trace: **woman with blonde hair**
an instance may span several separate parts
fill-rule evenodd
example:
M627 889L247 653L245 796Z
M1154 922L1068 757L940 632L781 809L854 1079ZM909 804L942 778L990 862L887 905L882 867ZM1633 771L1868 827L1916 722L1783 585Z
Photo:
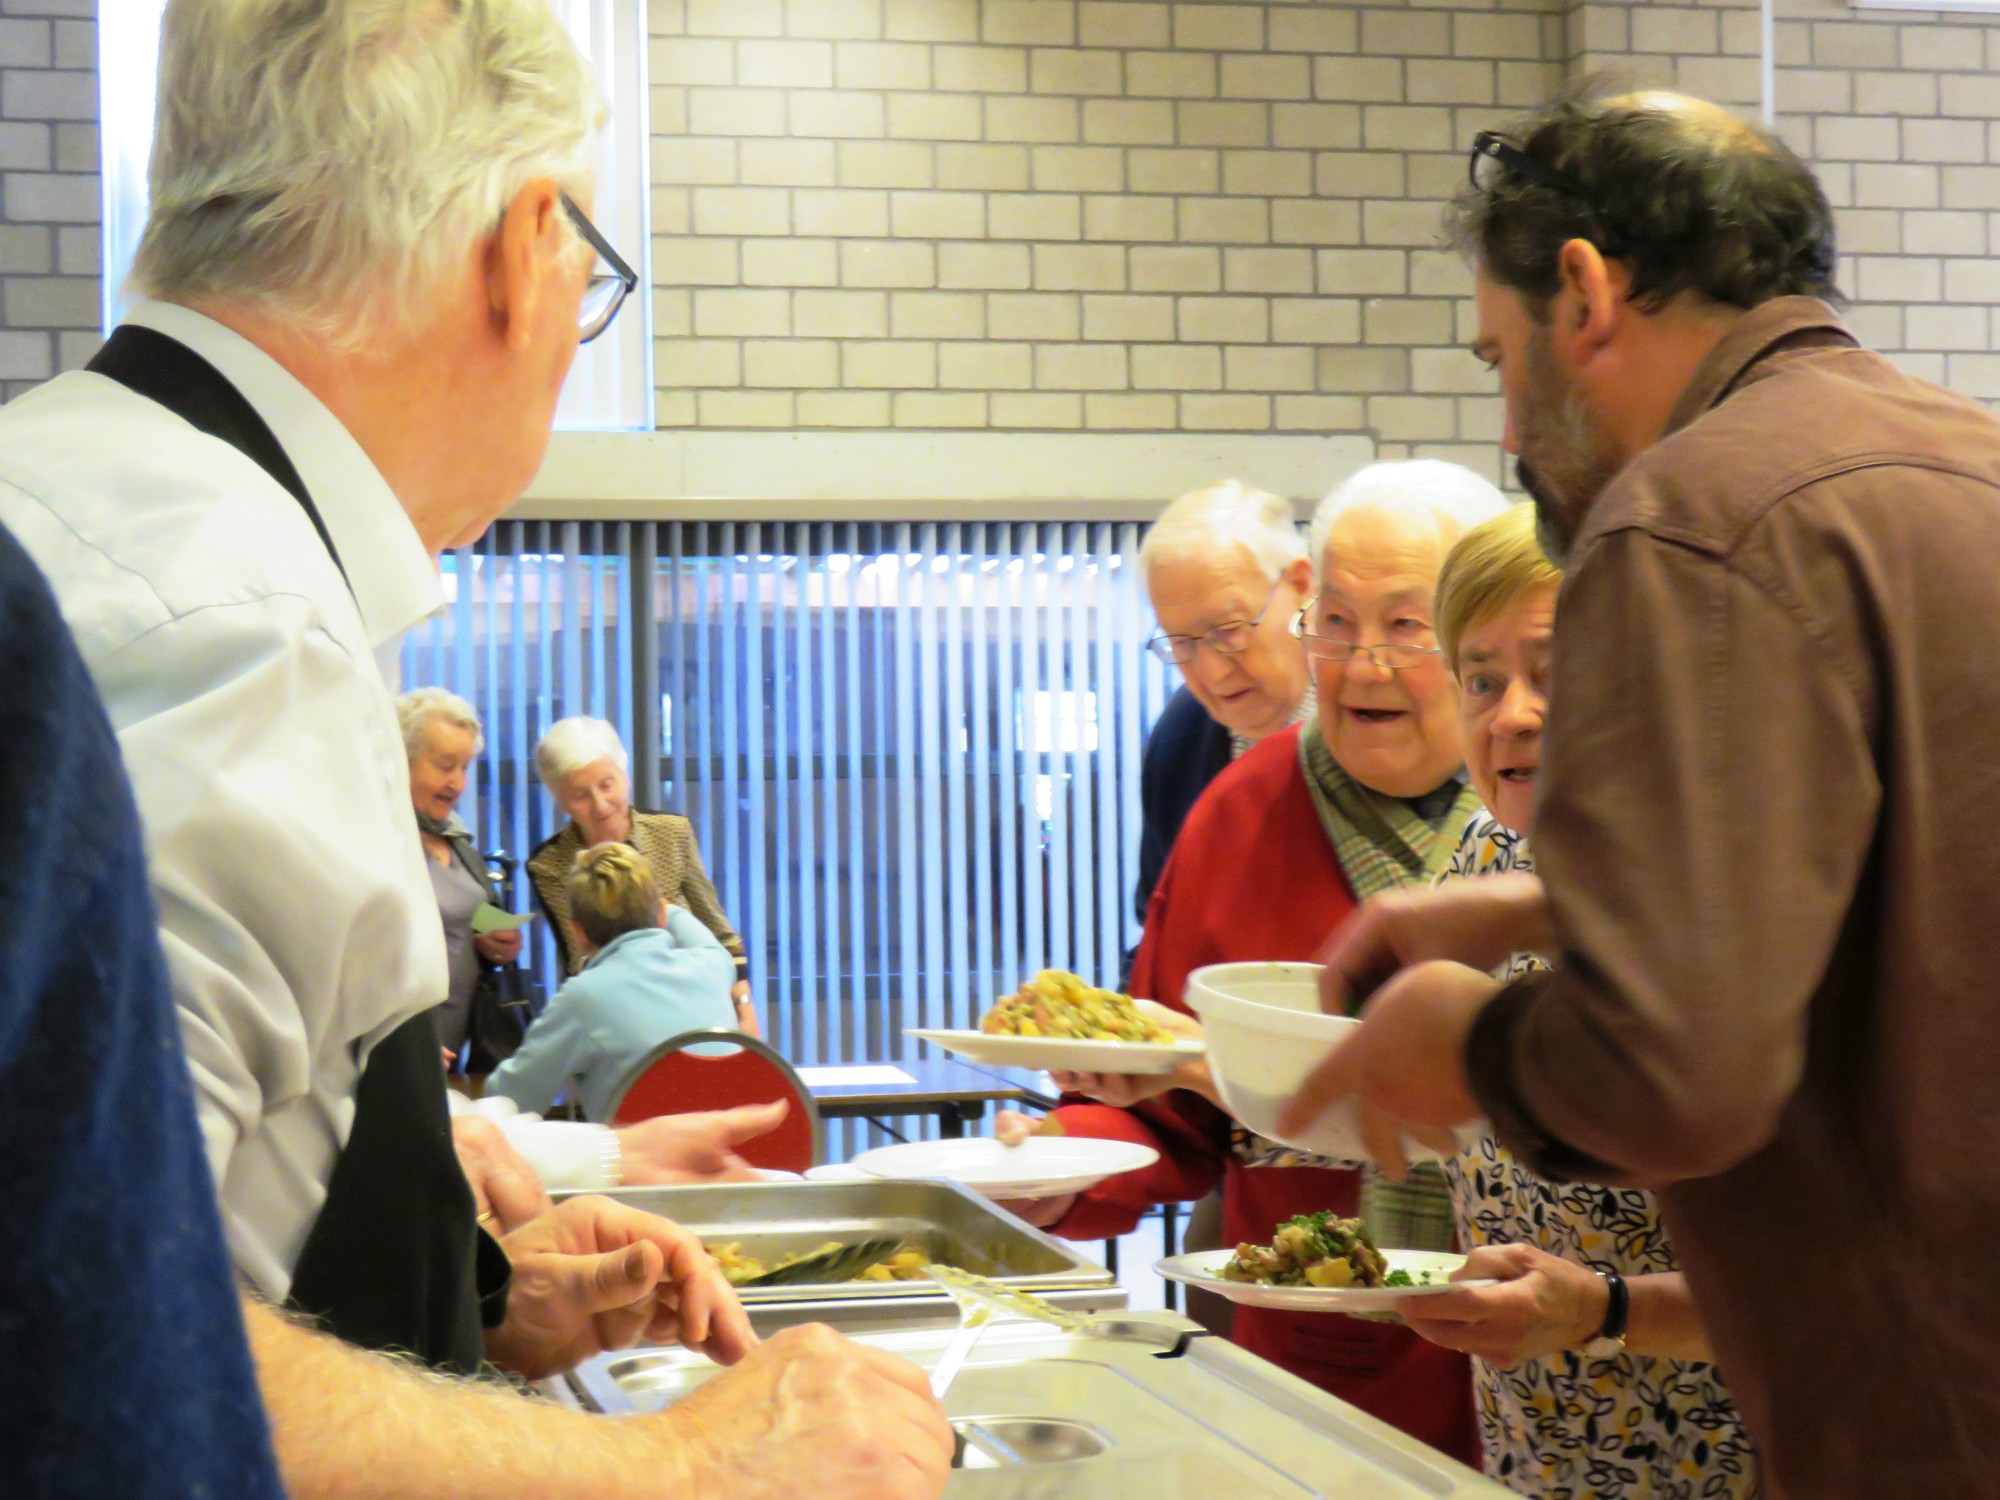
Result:
M1549 1181L1532 1174L1488 1134L1445 1163L1460 1242L1471 1252L1466 1274L1497 1283L1404 1304L1405 1321L1426 1339L1472 1355L1486 1471L1522 1494L1612 1500L1702 1496L1738 1500L1758 1493L1754 1455L1708 1345L1651 1193ZM1444 561L1437 593L1437 637L1459 689L1459 722L1468 773L1486 808L1467 826L1445 880L1532 872L1530 833L1548 702L1548 673L1560 572L1542 552L1531 506L1521 505L1463 535ZM1531 954L1516 954L1499 971L1509 977L1543 963Z
M522 1047L489 1077L486 1093L509 1098L524 1110L543 1110L573 1084L590 1120L604 1120L618 1081L660 1043L689 1030L735 1027L735 1012L729 995L735 966L719 940L689 912L662 899L650 861L631 846L613 842L581 852L566 882L569 937L583 964L533 1024Z

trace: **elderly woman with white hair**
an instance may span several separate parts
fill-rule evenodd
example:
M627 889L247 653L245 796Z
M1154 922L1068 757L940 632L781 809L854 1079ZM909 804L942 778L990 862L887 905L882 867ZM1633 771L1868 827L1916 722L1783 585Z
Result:
M1507 502L1491 484L1455 464L1420 461L1378 464L1357 474L1320 504L1310 532L1319 588L1291 624L1316 680L1316 711L1300 725L1271 735L1221 773L1190 812L1154 893L1128 988L1180 1010L1188 975L1208 963L1313 959L1331 919L1381 890L1431 879L1446 868L1480 800L1466 780L1454 682L1439 652L1433 604L1444 555L1466 529L1505 512ZM1155 1166L1108 1180L1080 1195L1021 1205L1017 1211L1069 1238L1094 1239L1127 1233L1153 1203L1196 1200L1222 1185L1224 1242L1268 1242L1275 1227L1296 1214L1328 1210L1351 1216L1361 1207L1364 1173L1257 1138L1223 1111L1204 1062L1155 1078L1065 1074L1065 1087L1101 1102L1065 1104L1041 1129L1147 1143L1161 1154ZM1469 1366L1463 1355L1425 1342L1400 1326L1238 1307L1231 1332L1235 1342L1470 1464L1480 1461ZM1450 1199L1439 1181L1428 1195L1372 1191L1368 1214L1387 1245L1451 1235ZM1002 1116L1003 1139L1035 1127L1020 1116Z
M411 797L444 930L450 983L447 999L433 1011L442 1047L456 1054L471 1040L478 1055L468 1059L468 1071L485 1072L510 1053L520 1039L518 1022L510 1035L504 1027L486 1024L500 1019L498 970L517 961L523 941L518 929L474 933L473 918L481 906L501 904L486 862L455 810L466 788L469 769L484 747L482 726L472 704L440 687L425 687L403 694L397 701L398 718L408 759Z
M721 942L735 961L736 977L732 993L739 1030L761 1035L751 1000L744 944L722 909L718 895L705 870L691 822L676 815L638 811L632 805L628 753L615 727L602 719L580 716L556 721L541 738L534 753L538 774L558 809L567 814L570 822L534 850L527 866L538 899L555 934L563 973L575 974L586 956L575 952L568 936L569 912L566 883L581 851L611 842L627 843L648 857L661 897L671 905L685 907Z

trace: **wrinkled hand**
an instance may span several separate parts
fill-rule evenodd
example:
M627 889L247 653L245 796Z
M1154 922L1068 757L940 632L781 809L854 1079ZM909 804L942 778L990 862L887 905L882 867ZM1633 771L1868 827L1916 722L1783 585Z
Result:
M820 1324L787 1328L757 1349L734 1369L707 1382L657 1417L639 1419L660 1432L665 1475L679 1470L683 1484L663 1483L660 1493L751 1500L936 1500L949 1480L954 1438L941 1406L930 1394L923 1370L879 1351L864 1349Z
M783 1121L790 1107L784 1100L723 1110L656 1117L617 1131L622 1158L622 1184L629 1186L715 1182L743 1182L763 1180L757 1170L735 1152L736 1147L771 1132Z
M1404 971L1382 987L1364 1010L1362 1022L1308 1077L1280 1113L1279 1133L1296 1134L1340 1100L1354 1094L1377 1116L1369 1122L1374 1147L1390 1130L1407 1130L1424 1140L1478 1118L1480 1111L1466 1080L1462 1054L1475 1017L1501 986L1489 974L1454 963L1430 962Z
M1368 899L1335 930L1320 954L1322 1008L1329 1014L1348 1015L1399 971L1423 963L1444 959L1478 969L1493 969L1519 951L1538 951L1552 946L1545 892L1537 875L1511 872L1476 880L1454 880L1437 887L1395 890Z
M452 1118L454 1145L462 1170L472 1189L477 1211L484 1223L489 1212L493 1217L490 1227L496 1235L506 1235L551 1209L551 1200L535 1169L516 1151L493 1121L477 1115L461 1115Z
M1475 1355L1505 1369L1538 1357L1582 1346L1604 1326L1609 1294L1603 1278L1590 1269L1521 1243L1475 1248L1453 1280L1495 1279L1500 1285L1451 1291L1400 1301L1397 1309L1419 1335L1444 1347Z
M520 954L523 943L522 932L518 929L497 930L475 936L473 941L476 952L489 963L506 964L514 962Z
M1061 1124L1053 1115L1037 1117L1010 1110L1000 1110L995 1118L995 1137L1005 1145L1014 1146L1034 1135L1059 1136L1065 1134ZM1039 1228L1048 1228L1061 1220L1075 1203L1077 1195L1072 1193L1048 1198L997 1201L996 1206Z
M533 1379L564 1371L603 1351L627 1348L639 1342L678 1341L724 1364L739 1360L758 1343L739 1301L697 1238L679 1225L599 1196L571 1198L502 1239L514 1272L505 1322L486 1336L487 1356L502 1368Z
M1124 1108L1178 1089L1187 1089L1215 1102L1218 1098L1207 1058L1189 1058L1163 1074L1131 1074L1054 1071L1049 1076L1063 1092L1080 1094L1111 1106Z

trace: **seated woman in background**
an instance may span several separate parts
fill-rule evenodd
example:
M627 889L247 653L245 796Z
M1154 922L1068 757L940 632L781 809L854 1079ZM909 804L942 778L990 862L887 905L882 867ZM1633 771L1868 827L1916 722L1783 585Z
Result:
M450 986L446 1000L434 1009L441 1047L457 1054L468 1040L476 995L485 986L498 986L497 969L517 961L523 941L519 929L473 934L472 919L480 905L500 905L487 865L455 810L467 785L468 769L484 748L480 720L469 702L441 688L425 687L403 694L396 702L408 760L412 800L443 925L448 958ZM484 1072L502 1055L492 1045L503 1038L490 1038L468 1062L469 1071Z
M1445 1163L1460 1239L1471 1252L1466 1275L1495 1278L1499 1284L1410 1302L1402 1309L1412 1329L1442 1345L1472 1354L1486 1472L1522 1494L1612 1500L1686 1496L1741 1500L1758 1492L1754 1456L1706 1341L1652 1195L1638 1190L1549 1182L1529 1172L1489 1135ZM1460 728L1470 777L1486 808L1468 825L1446 880L1533 871L1528 842L1546 713L1551 644L1560 574L1541 551L1531 507L1522 506L1467 533L1446 557L1437 592L1437 636L1460 690ZM1542 962L1518 953L1501 970L1507 977ZM1612 1316L1612 1276L1622 1282L1624 1316Z
M735 1011L729 994L735 965L713 934L683 908L667 904L660 895L648 859L625 844L613 843L581 853L565 885L570 941L584 962L530 1028L525 1043L488 1080L485 1093L508 1098L525 1110L542 1110L574 1084L588 1120L605 1120L613 1101L612 1092L631 1067L661 1043L686 1031L708 1028L734 1029Z
M687 907L732 955L737 971L731 994L737 1006L736 1029L761 1036L750 994L745 949L705 871L691 823L682 817L633 809L628 754L615 728L604 720L576 716L558 721L544 734L535 751L536 770L555 803L571 820L532 852L527 867L539 901L552 926L563 973L577 973L584 958L569 943L565 883L581 851L609 843L626 843L648 858L661 895L672 904Z

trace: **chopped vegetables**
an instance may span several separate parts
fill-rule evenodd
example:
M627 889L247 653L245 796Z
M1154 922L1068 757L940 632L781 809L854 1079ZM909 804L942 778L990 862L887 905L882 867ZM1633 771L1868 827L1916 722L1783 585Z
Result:
M1012 995L1001 998L981 1022L985 1033L1059 1039L1171 1044L1176 1039L1170 1030L1138 1011L1130 997L1090 986L1076 974L1044 969Z
M1335 1288L1411 1284L1407 1272L1388 1273L1385 1260L1368 1235L1362 1220L1341 1218L1329 1212L1295 1216L1277 1229L1269 1247L1242 1243L1219 1274L1226 1280L1288 1286Z

